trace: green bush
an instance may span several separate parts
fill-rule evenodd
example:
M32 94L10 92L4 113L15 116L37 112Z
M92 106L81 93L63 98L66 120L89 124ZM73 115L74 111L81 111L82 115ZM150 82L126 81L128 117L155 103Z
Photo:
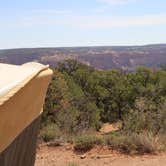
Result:
M157 127L158 127L157 130L159 133L166 136L166 100L165 102L159 109L158 113L157 114L157 119L156 117L157 121L156 119Z
M76 151L87 151L94 147L94 145L97 145L102 143L102 140L99 138L95 136L91 135L83 135L81 136L80 136L75 139L75 143L74 148Z
M124 135L114 136L116 135L109 135L111 136L106 136L105 139L105 143L109 146L114 150L118 150L126 153L131 153L131 150L132 152L135 148L135 146L130 139L130 138Z
M124 131L128 133L138 133L145 129L146 118L144 113L142 112L140 112L136 110L132 110L129 112L130 113L126 115L123 120L123 131Z
M51 123L49 124L48 124L40 130L39 137L41 139L46 142L48 142L57 138L60 137L60 133L59 128L55 125L57 124Z
M146 101L149 99L145 98L141 98L137 100L136 99L135 108L135 109L129 111L128 115L127 113L123 120L123 131L127 132L128 133L140 133L144 131L148 131L153 133L154 134L165 134L166 132L166 104L164 103L155 104L155 103L151 101Z

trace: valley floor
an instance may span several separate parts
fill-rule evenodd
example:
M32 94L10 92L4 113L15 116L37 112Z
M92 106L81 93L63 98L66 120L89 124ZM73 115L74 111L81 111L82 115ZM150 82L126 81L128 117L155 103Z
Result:
M163 154L151 155L136 156L120 154L111 150L110 150L106 147L97 146L90 151L84 154L75 153L71 145L62 146L56 147L49 147L45 145L41 145L38 149L36 159L35 166L165 166L166 164L166 154L162 153Z

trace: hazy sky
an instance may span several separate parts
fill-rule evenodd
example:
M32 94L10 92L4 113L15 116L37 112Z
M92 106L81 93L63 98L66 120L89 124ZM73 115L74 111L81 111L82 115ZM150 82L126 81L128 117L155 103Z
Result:
M0 0L0 49L5 48L34 47L47 47L70 46L108 45L129 45L159 43L166 43L166 0Z

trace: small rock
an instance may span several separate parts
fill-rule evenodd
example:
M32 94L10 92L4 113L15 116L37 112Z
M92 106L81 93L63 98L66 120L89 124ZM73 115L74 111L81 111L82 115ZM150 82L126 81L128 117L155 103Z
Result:
M47 142L47 146L55 147L58 146L63 146L63 144L61 140L56 140L52 141L48 143Z
M55 162L55 160L53 159L51 159L51 162Z
M97 159L97 156L96 155L92 155L91 158L93 159Z
M104 162L104 166L105 165L109 164L109 162Z
M68 146L67 145L66 150L71 150L71 148L72 147Z
M80 157L81 159L85 159L86 157L85 153L84 155L81 155Z

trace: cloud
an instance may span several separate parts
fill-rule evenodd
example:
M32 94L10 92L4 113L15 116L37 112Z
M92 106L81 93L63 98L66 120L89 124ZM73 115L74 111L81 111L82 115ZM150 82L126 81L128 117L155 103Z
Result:
M63 27L79 29L88 30L108 29L121 28L145 27L149 27L162 25L166 25L166 13L163 13L159 14L153 14L138 16L116 16L112 17L108 16L82 16L70 14L68 15L64 15L62 19L62 17L57 17L51 14L51 18L50 15L45 15L43 16L39 15L31 17L23 17L18 20L14 20L14 21L7 24L6 23L6 26L12 28L13 27L22 27L26 28L27 27L48 26L52 26ZM1 27L5 26L4 22Z
M109 8L107 4L107 6L105 5L106 6L101 6L92 10L92 12L98 13L102 13L109 10L111 8Z
M43 13L48 14L70 14L73 12L70 10L62 10L48 9L45 9L41 10L37 10L36 12L41 13L45 14Z
M161 25L165 25L166 23L166 13L162 14L156 14L139 16L121 17L103 17L105 16L99 17L78 17L74 18L70 21L69 25L71 25L71 26L83 29L105 29L118 28L122 28L139 27L152 26Z
M122 5L134 2L137 0L96 0L99 2L105 3L111 5Z
M61 18L62 16L66 18L67 17L72 15L72 11L70 10L65 10L47 9L35 9L24 13L24 15L21 15L18 17L13 18L10 22L6 20L2 22L1 20L0 25L1 27L12 28L18 28L24 27L24 28L28 27L41 26L58 25L62 25L63 19Z
M98 0L96 1L102 3L102 5L99 5L98 8L97 8L92 11L99 13L100 13L110 10L110 7L120 6L125 5L136 2L137 1L139 0Z

